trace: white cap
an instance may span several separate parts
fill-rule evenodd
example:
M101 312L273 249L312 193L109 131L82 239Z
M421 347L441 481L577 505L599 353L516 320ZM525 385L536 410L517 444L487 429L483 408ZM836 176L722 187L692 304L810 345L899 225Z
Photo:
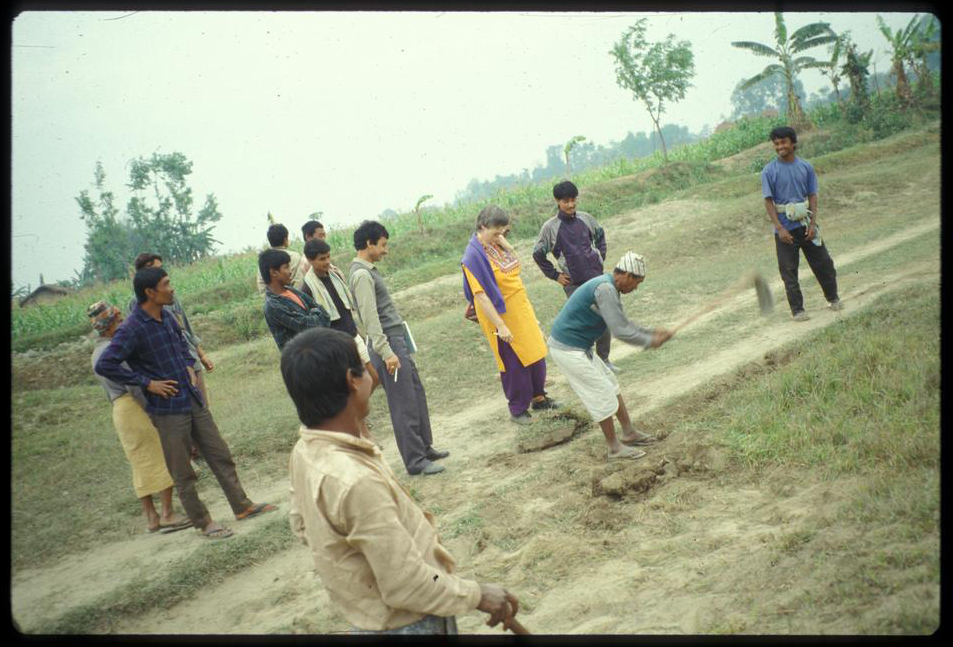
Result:
M642 256L634 252L630 251L625 253L616 265L617 269L639 276L644 277L646 272L645 260Z

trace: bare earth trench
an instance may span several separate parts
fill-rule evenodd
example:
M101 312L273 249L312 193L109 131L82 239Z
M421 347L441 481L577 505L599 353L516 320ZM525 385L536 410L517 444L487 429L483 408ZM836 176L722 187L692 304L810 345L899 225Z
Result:
M606 532L599 545L568 545L564 533L544 530L508 552L491 543L493 529L477 537L464 534L448 541L462 575L482 579L479 573L504 568L499 582L532 604L519 617L535 633L638 633L683 634L721 632L770 633L852 633L856 627L843 618L793 616L787 605L812 588L812 576L769 547L832 514L836 500L828 484L792 484L779 488L747 481L743 474L724 474L724 462L715 450L676 434L651 447L639 464L652 465L669 456L689 457L694 468L669 474L640 500L608 507L600 503L587 511L597 528L603 517ZM118 623L116 634L253 634L345 631L348 624L332 609L304 547L296 546L237 575L210 584L185 603ZM619 379L634 420L692 390L861 309L884 292L940 276L938 260L906 268L891 278L854 286L840 295L845 307L841 314L817 307L820 290L805 266L801 281L812 319L798 325L777 325L787 314L779 279L771 284L780 309L770 321L754 320L736 325L738 342L670 371L654 381L640 383L625 371ZM541 465L555 470L574 460L581 473L598 473L604 463L604 446L594 426L582 437L542 452L502 458L498 435L473 432L474 422L485 422L488 412L506 409L498 388L478 406L453 412L432 411L437 445L451 450L447 472L420 485L423 506L442 505L437 522L466 508L478 495ZM71 607L91 602L113 588L145 579L204 544L189 531L163 536L141 536L105 545L41 568L16 572L12 582L12 613L25 632ZM240 466L245 485L258 499L276 502L285 516L288 506L287 479ZM838 269L940 227L936 220L912 226L893 236L835 256ZM564 503L526 487L507 514L520 523ZM377 421L375 430L396 473L403 473L387 421ZM457 618L462 633L500 633L483 625L483 614L473 613ZM533 563L548 559L553 561L554 580L543 585L528 574ZM751 308L752 295L739 295L698 322L740 307ZM230 519L230 512L220 495L206 499L214 518ZM564 401L572 398L561 376L553 370L554 388ZM641 350L616 343L613 361ZM265 517L239 524L242 528L268 522ZM563 561L574 561L572 572L562 573ZM764 623L751 626L752 612ZM767 585L773 594L760 594Z

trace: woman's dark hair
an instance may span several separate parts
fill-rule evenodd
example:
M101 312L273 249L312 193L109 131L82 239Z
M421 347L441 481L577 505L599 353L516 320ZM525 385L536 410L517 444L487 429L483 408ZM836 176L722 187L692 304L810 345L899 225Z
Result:
M149 267L144 267L136 271L133 281L133 285L137 301L140 305L148 300L145 290L149 288L155 289L157 285L163 277L167 276L167 272L163 268Z
M283 264L290 263L291 259L290 255L283 250L269 249L260 253L258 261L259 270L263 280L266 285L270 283L270 275L269 270L275 269L277 272Z
M770 133L769 138L772 142L776 139L787 138L794 144L797 143L797 135L795 130L788 126L780 126L774 128Z
M381 237L390 239L386 228L381 223L374 221L363 221L354 232L353 236L354 246L356 250L360 250L365 249L368 243L372 244L376 244Z
M267 231L267 238L271 246L276 247L283 246L289 235L287 228L281 224L272 224Z
M481 228L504 227L510 223L510 217L506 211L500 207L495 205L490 205L481 210L477 217L476 224L476 230L480 230Z
M361 377L365 369L358 352L354 337L342 332L323 327L310 329L296 335L285 346L281 354L280 367L285 386L296 407L300 421L309 428L319 427L323 421L333 418L345 408L350 394L346 378L349 370L356 377Z
M558 200L577 197L579 193L577 186L570 181L566 180L555 185L553 189L553 195L556 200Z
M316 229L324 229L322 223L316 220L310 220L302 226L302 233L305 239L306 239L313 235Z
M310 261L314 260L318 256L322 254L329 253L331 248L326 241L317 238L313 238L306 243L303 250L306 258Z

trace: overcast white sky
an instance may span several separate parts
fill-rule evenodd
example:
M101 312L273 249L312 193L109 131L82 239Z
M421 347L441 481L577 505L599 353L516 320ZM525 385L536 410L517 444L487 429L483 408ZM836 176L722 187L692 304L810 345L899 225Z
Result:
M96 160L104 164L107 185L121 208L129 198L127 162L157 152L181 151L194 163L190 182L197 208L213 192L223 215L214 232L221 253L264 244L267 211L297 234L310 212L323 211L322 221L331 228L374 217L386 208L409 211L421 194L434 194L431 204L449 202L472 178L489 179L545 163L545 148L582 134L598 146L653 127L645 110L617 85L609 50L624 30L642 16L649 17L649 40L662 40L670 33L692 43L697 73L685 100L668 108L662 122L687 126L694 134L731 113L730 94L738 81L758 73L770 61L729 45L732 40L755 40L773 45L773 13L311 12L24 12L14 20L12 34L12 278L16 286L67 279L81 269L86 231L75 198L82 189L91 189ZM862 50L873 49L875 70L889 69L888 46L871 13L786 13L789 31L817 20L828 21L837 33L849 29ZM801 79L809 94L827 83L817 71L807 71ZM912 13L881 13L892 29L907 25Z

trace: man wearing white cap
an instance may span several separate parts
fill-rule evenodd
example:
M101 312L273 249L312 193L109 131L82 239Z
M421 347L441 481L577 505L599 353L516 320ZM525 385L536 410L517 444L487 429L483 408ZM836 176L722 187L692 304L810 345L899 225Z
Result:
M644 451L625 445L645 445L656 442L656 438L637 430L633 427L623 400L617 378L603 360L593 353L593 344L608 329L614 337L626 343L654 348L661 346L673 335L671 331L659 328L651 329L644 328L630 321L623 311L620 295L634 291L645 278L645 259L632 251L623 255L611 274L607 273L588 280L573 293L554 321L548 342L550 355L594 420L598 420L607 442L609 459L636 459L645 455ZM622 428L621 439L615 435L613 416L617 417Z

